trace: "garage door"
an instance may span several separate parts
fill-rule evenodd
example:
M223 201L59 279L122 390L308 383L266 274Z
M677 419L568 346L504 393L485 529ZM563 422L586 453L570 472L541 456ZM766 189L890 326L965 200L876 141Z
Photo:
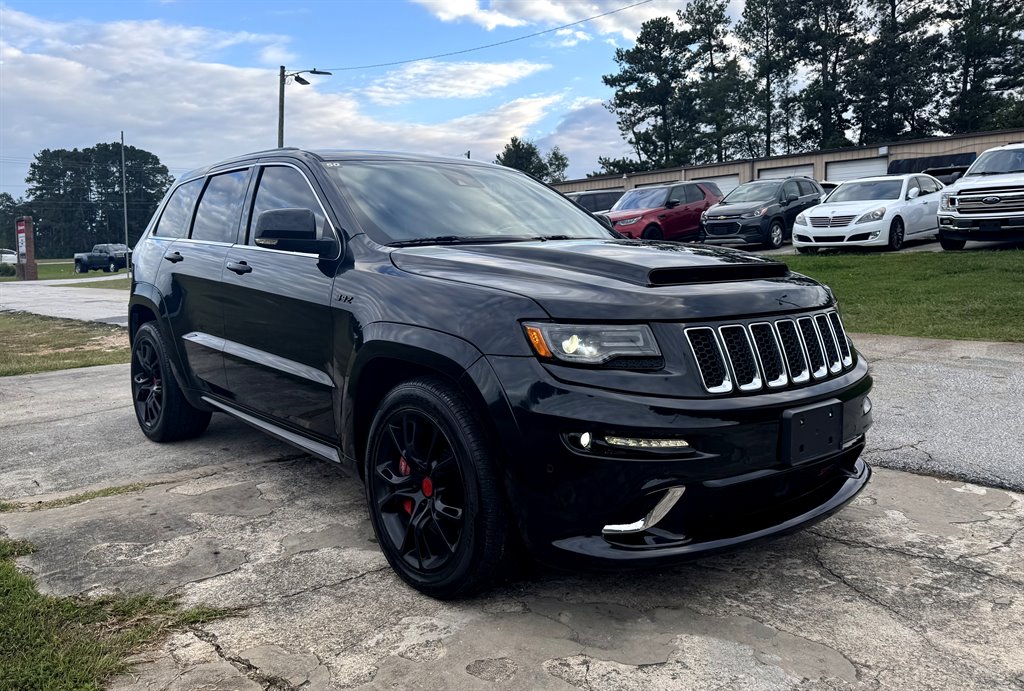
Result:
M826 162L826 180L833 182L840 182L859 178L886 175L888 162L886 158L875 158L840 161Z
M694 179L695 182L706 181L715 183L719 188L724 196L740 184L738 173L733 175L711 176L698 178Z
M793 176L800 176L813 177L813 164L758 169L758 179L775 179Z

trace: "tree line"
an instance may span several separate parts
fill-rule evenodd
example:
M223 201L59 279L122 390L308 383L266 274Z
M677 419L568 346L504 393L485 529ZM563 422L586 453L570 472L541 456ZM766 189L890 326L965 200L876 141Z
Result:
M0 193L0 246L14 248L15 218L22 216L33 216L35 231L35 250L37 258L60 258L91 249L95 243L121 243L125 238L120 143L99 143L84 149L45 149L36 154L26 177L26 199L16 199L8 193ZM168 170L153 153L127 145L124 149L129 246L137 241L173 180Z
M1019 0L786 0L746 0L741 18L734 26L726 12L727 0L693 0L673 17L656 18L643 23L634 47L615 49L616 72L603 76L603 82L615 91L607 106L618 118L619 129L636 156L598 159L601 169L594 174L622 173L926 137L1024 126L1024 3Z

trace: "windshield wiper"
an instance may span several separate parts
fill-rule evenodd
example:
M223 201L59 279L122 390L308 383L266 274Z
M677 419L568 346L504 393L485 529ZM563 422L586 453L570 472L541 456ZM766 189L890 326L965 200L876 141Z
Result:
M590 238L575 238L571 236L562 234L560 235L553 235L535 236L529 239L534 240L546 241L553 240L561 240L584 239L592 239Z
M389 247L405 247L427 245L446 245L515 242L529 241L536 238L525 236L497 236L493 235L479 236L467 236L445 235L423 238L419 238L388 243Z

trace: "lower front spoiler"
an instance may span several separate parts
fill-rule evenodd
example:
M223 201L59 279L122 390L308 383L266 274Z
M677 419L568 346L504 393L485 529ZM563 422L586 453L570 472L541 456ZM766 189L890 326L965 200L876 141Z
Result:
M859 456L850 470L844 473L844 477L827 495L813 493L822 500L811 508L804 506L794 515L785 516L783 509L781 519L767 525L754 523L751 530L723 537L672 544L627 546L614 544L601 536L577 536L556 541L541 559L560 564L571 564L573 569L619 570L665 566L735 549L796 532L827 518L845 506L865 487L871 476L871 469Z

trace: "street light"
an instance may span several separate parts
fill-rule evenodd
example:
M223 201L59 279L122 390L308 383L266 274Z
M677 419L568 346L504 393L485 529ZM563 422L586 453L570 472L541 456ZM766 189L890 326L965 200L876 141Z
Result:
M316 69L296 71L290 73L286 72L286 68L282 65L279 72L279 110L277 147L281 149L284 145L284 117L285 85L288 78L293 78L296 83L305 86L311 83L300 75L307 73L315 75L331 75L331 72Z

